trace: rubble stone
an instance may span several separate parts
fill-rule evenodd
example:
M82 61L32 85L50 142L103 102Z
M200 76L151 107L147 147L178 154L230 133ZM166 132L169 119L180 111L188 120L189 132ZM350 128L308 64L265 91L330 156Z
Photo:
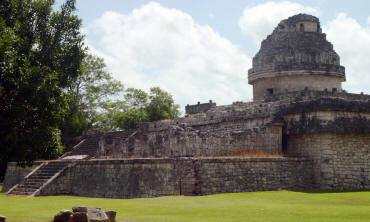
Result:
M75 212L74 214L73 212L72 222L89 222L88 217L86 212Z
M55 216L53 221L56 222L70 222L72 218L71 218L73 213L71 211L67 210L62 210L56 215Z
M115 222L116 220L116 213L117 215L116 211L108 210L105 211L105 212L108 217L109 221L110 222Z

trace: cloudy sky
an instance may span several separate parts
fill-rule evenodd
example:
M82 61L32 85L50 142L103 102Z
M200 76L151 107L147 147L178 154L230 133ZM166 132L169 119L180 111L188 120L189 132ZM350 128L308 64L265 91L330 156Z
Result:
M319 17L323 30L341 58L341 62L346 68L347 81L343 86L346 91L370 94L370 4L368 0L346 1L342 0L330 1L317 0L311 1L290 1L194 0L160 0L156 1L134 0L77 0L78 14L83 20L83 28L89 48L94 53L104 58L110 72L127 87L147 89L154 86L158 86L170 92L181 106L207 101L211 99L219 104L229 104L235 101L250 101L252 97L252 89L247 82L247 71L251 66L251 58L257 53L260 43L273 29L279 21L297 13L308 13Z

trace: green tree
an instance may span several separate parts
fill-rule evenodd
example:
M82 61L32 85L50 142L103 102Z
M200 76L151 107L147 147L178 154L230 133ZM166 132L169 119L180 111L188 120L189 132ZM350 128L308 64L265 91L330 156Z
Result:
M134 129L137 125L138 123L143 122L148 122L149 120L149 118L147 112L143 109L137 109L133 108L135 109L130 109L125 112L121 112L116 114L113 118L113 122L117 127L119 129L126 129L126 130L130 129Z
M136 127L138 123L142 122L153 121L168 119L175 119L180 116L179 105L175 104L171 94L157 87L152 87L149 94L140 89L128 88L125 92L123 101L109 102L104 106L104 111L101 115L101 128L110 130L125 129L132 129Z
M154 121L166 119L174 119L179 117L180 116L179 105L175 104L171 94L163 90L158 87L154 87L150 89L149 99L149 103L147 107L145 108L148 114L149 118L150 121Z
M124 96L124 100L127 104L129 107L137 109L142 109L146 107L148 105L149 101L149 94L144 91L140 89L130 88L128 88L125 92Z
M112 131L121 129L120 128L117 123L120 114L125 112L130 109L129 108L129 107L125 101L122 101L119 100L115 101L106 101L106 102L102 104L102 109L98 116L96 124L96 128L102 129L108 131Z
M82 131L84 130L98 127L106 129L105 125L108 124L107 120L103 120L99 110L106 108L107 104L111 103L111 98L118 95L121 91L123 94L123 85L118 81L112 78L111 74L106 70L106 66L102 58L88 54L82 62L81 73L73 83L68 88L68 103L69 107L66 118L61 127L63 143L68 146L72 138L81 135Z
M0 145L1 149L0 159L4 161L17 161L21 163L29 162L39 158L47 159L56 157L61 149L59 124L63 121L67 108L67 97L66 90L76 79L80 73L81 63L85 55L84 51L83 38L80 32L81 21L74 13L75 9L75 0L67 0L61 7L59 11L53 11L54 0L2 0L0 4Z

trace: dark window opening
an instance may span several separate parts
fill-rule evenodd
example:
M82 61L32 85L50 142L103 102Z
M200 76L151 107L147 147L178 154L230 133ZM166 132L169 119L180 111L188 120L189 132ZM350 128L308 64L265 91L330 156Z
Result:
M267 90L267 94L270 95L272 95L274 92L273 88L268 88Z
M106 137L105 140L105 141L107 145L111 145L113 142L113 140L112 135L111 137L110 135Z
M303 32L304 32L304 24L300 24L300 31Z
M285 129L283 128L282 143L282 154L286 156L288 156L288 140L287 136L288 137L284 132Z
M337 88L333 88L332 91L333 92L337 92Z

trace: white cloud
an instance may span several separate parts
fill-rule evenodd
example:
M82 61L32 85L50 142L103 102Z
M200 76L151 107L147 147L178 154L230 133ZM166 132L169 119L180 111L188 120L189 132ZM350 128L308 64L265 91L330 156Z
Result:
M247 71L251 66L251 60L234 45L209 27L197 24L191 16L179 10L166 8L155 2L152 2L132 11L129 15L110 11L105 13L98 19L88 26L89 33L94 33L99 36L100 40L92 49L99 55L105 58L108 67L116 78L120 80L128 87L147 89L157 85L173 94L176 102L182 105L192 104L198 101L206 102L211 98L219 104L227 104L237 100L246 100L252 97L251 88L247 82Z
M300 13L305 13L315 15L319 15L319 11L313 7L305 6L300 4L287 1L281 2L269 2L245 8L242 15L239 20L239 25L242 30L244 34L252 38L255 44L259 45L261 41L267 37L267 35L271 34L273 30L281 20L285 19L293 15Z
M358 93L362 91L370 95L370 90L369 86L370 80L370 64L369 60L370 56L370 27L361 26L357 21L344 13L340 13L336 18L328 22L328 24L324 26L324 31L327 35L327 39L334 45L334 48L341 58L341 64L345 66L347 81L343 86L349 91Z

